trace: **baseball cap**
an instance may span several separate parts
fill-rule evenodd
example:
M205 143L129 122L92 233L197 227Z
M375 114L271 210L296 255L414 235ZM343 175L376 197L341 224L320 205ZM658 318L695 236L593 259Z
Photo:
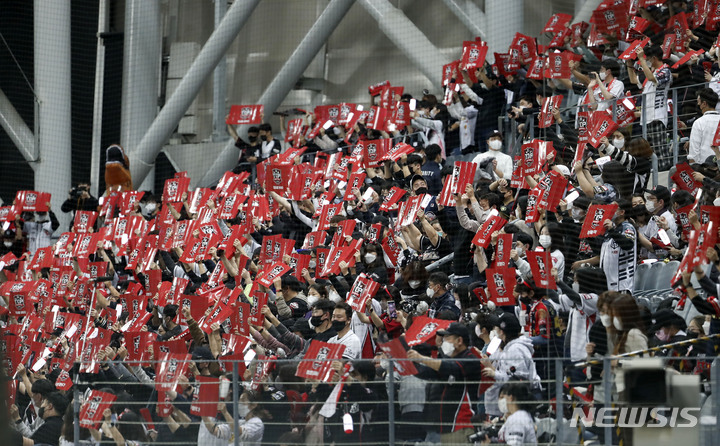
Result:
M657 185L651 189L645 189L645 192L655 197L659 200L663 200L666 204L670 202L671 194L667 187L661 185Z
M454 335L463 338L464 345L469 345L469 341L470 337L469 330L464 324L458 322L454 322L449 325L447 329L443 330L438 330L437 334L441 336Z
M505 313L499 317L499 322L498 327L503 330L506 335L511 337L519 335L521 331L521 327L519 322L517 318L513 315L509 313Z
M555 167L558 169L563 176L568 177L571 175L570 171L568 167L564 165L556 165Z
M678 315L673 311L669 309L663 309L656 312L653 316L653 324L650 331L653 332L657 331L664 327L667 327L673 325L683 330L686 326L684 321L682 317Z
M422 175L416 174L412 176L410 184L411 188L413 186L415 182L419 180L426 181L424 177Z
M195 348L192 352L192 360L200 360L201 362L206 361L211 361L215 360L215 358L208 347L203 346Z

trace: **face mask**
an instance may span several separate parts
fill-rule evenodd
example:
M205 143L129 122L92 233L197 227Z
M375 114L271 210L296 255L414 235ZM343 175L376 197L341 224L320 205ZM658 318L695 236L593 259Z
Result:
M494 139L488 142L488 146L493 150L500 150L502 147L502 141L500 140Z
M45 409L46 408L42 407L38 410L38 416L40 419L44 419L44 415Z
M156 209L156 203L149 203L148 205L147 203L146 209L148 213L153 213Z
M258 137L256 136L248 136L248 141L252 143L257 141Z
M428 193L428 189L426 187L423 187L419 188L415 191L416 195L426 194Z
M539 241L540 245L544 248L549 248L552 242L551 237L548 235L540 235L539 237Z
M489 337L490 341L491 341L498 337L497 331L495 330L493 330L489 332Z
M316 328L321 326L324 321L321 316L311 316L310 320L309 320L311 328Z
M579 283L575 282L573 282L572 287L573 290L578 293L580 292L580 287Z
M703 331L705 335L708 335L710 332L710 322L704 322L702 326Z
M49 221L48 215L46 214L38 214L36 218L36 221L41 223Z
M316 268L317 264L316 260L310 260L308 264L309 269Z
M655 210L655 202L653 201L648 200L645 204L645 206L648 212L653 213Z
M625 140L623 139L613 139L613 146L619 149L622 149L624 146Z
M582 210L580 209L573 208L571 212L571 215L574 220L581 220L582 218Z
M8 247L12 247L13 243L12 241L4 241L4 246L10 248Z
M478 323L475 327L475 333L478 338L482 336L482 330L479 324Z
M666 342L669 338L669 336L665 329L660 329L660 330L656 332L655 336L662 342Z
M390 365L389 362L389 360L385 359L381 359L380 362L380 368L385 369L383 370L388 370Z
M261 135L260 138L263 141L267 141L268 139L267 135Z
M444 356L449 357L452 355L455 350L455 346L450 342L448 341L444 341L441 345L441 349L444 355Z
M507 399L503 397L503 398L498 399L498 408L503 414L508 413Z
M307 297L308 305L310 307L317 303L319 299L319 297L315 295L310 295Z
M621 321L620 320L616 315L614 318L613 316L613 325L616 329L621 331L623 330L623 326Z
M443 231L436 231L438 236L439 237L443 237L444 233Z
M717 198L713 200L713 205L716 206L720 206L720 197Z
M247 403L238 403L238 414L240 418L245 418L248 414L250 411L249 407L248 407Z
M421 285L421 281L417 280L410 280L409 282L408 280L408 284L412 289L416 289Z
M435 295L435 291L431 288L429 286L426 290L426 295L430 298L431 298Z
M599 77L601 81L605 81L606 77L607 77L607 73L603 71L599 73Z
M600 317L602 325L607 328L611 326L612 326L612 320L610 315L604 314L600 314Z
M377 254L367 253L364 257L366 263L373 263L377 258Z
M521 257L523 256L525 252L524 247L517 247L516 249L515 247L518 256Z
M346 322L344 321L333 321L332 324L332 328L337 332L339 332L343 330L346 326Z

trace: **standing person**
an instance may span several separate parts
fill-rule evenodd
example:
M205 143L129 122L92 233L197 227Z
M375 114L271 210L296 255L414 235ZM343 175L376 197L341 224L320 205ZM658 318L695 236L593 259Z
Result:
M637 230L629 218L632 211L632 203L626 200L618 201L619 208L612 220L606 219L603 224L606 229L605 239L601 248L599 263L606 275L607 279L608 290L617 291L626 291L631 293L634 288L635 269L637 262Z
M449 283L449 279L446 273L440 272L434 272L429 277L426 295L433 300L428 312L429 317L435 317L443 311L448 310L452 311L456 316L456 320L459 319L461 312L454 299L453 294L447 290L447 286Z
M362 348L362 344L359 338L351 329L351 323L353 314L353 310L351 306L345 302L341 302L336 305L332 315L332 328L337 332L336 336L329 339L327 343L341 344L345 345L345 349L343 353L343 358L353 360L360 359Z
M437 334L442 337L441 349L442 353L442 359L436 359L422 355L414 350L408 350L408 358L418 361L419 372L418 377L429 380L438 381L443 387L440 401L436 402L437 406L433 411L439 417L432 421L440 434L441 444L455 444L467 442L467 436L473 433L471 419L474 414L470 398L472 386L477 386L476 382L480 379L480 362L467 360L476 357L469 351L470 335L467 325L457 322L452 322L445 331L440 329Z
M641 117L640 124L646 126L648 139L654 150L658 155L659 170L668 170L672 164L672 156L667 140L666 128L668 120L668 114L667 105L669 89L673 81L670 69L662 60L662 49L658 46L650 46L645 50L639 47L636 51L638 61L645 77L644 83L640 83L638 76L630 60L627 61L630 82L641 88L643 93L642 110L636 113Z
M472 161L480 167L485 160L492 159L493 163L493 173L495 181L505 179L509 183L512 177L513 165L513 158L502 152L503 146L503 138L501 133L497 130L493 130L489 135L487 140L487 144L489 151L477 155Z
M606 138L601 139L601 144L598 148L600 153L606 155L619 162L626 167L627 171L635 176L633 187L633 194L642 193L645 189L649 180L652 169L652 159L653 151L648 141L640 137L633 139L626 145L625 133L618 131L614 131L612 143Z
M437 196L442 190L442 184L441 173L443 165L442 164L443 159L442 158L441 148L436 144L431 144L424 149L427 161L422 166L422 175L425 179L428 191L432 195Z
M257 163L260 149L259 134L259 127L253 126L248 129L248 140L247 142L240 138L234 126L228 123L227 128L228 132L235 141L235 147L239 148L240 154L237 165L234 170L235 173L244 172L252 172L252 167Z
M47 204L48 208L48 212L38 212L34 215L30 214L31 218L23 222L23 231L27 237L28 249L33 257L35 253L38 249L49 247L52 243L52 235L58 228L60 224L54 213L50 207L49 201Z
M713 156L714 152L711 147L718 124L720 121L720 113L715 110L718 100L718 96L711 88L702 88L697 93L697 104L703 116L694 121L691 129L688 156L688 163L703 163L709 156Z
M67 399L58 390L47 394L37 415L45 421L30 437L21 437L22 441L18 444L27 445L42 444L47 445L58 446L60 439L63 423L62 417L67 409L68 403Z
M72 230L75 215L76 211L97 211L99 204L98 200L94 197L90 195L90 185L87 183L79 183L77 186L69 191L68 197L61 206L61 211L65 213L72 213L69 230Z
M259 126L258 135L262 142L260 152L259 161L263 161L270 157L270 156L280 154L282 150L281 142L273 138L271 123L264 123Z
M478 108L478 113L476 118L475 137L474 138L480 152L488 151L486 142L492 133L498 129L498 118L501 114L505 103L505 93L503 88L499 84L498 78L491 70L488 65L487 67L482 67L477 70L477 77L480 82L476 84L472 85L472 89L483 102Z

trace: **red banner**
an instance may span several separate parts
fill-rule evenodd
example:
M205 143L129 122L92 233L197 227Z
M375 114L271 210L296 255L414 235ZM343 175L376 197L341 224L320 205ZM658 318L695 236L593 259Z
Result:
M610 219L611 221L618 208L618 204L611 204L609 205L591 205L589 208L582 226L581 232L579 236L581 238L591 238L601 236L605 234L604 221Z
M407 352L402 342L398 337L389 342L377 345L380 349L388 358L392 358L395 370L397 371L400 376L412 376L418 373L417 369L412 361L407 360Z
M452 321L448 320L435 319L424 316L418 316L413 319L413 323L407 330L405 338L410 347L421 344L433 339L437 331L448 327Z
M452 194L464 194L467 185L473 183L477 166L474 162L468 162L456 161L454 165L451 180L452 181L451 190Z
M468 71L480 68L484 65L486 56L489 48L485 42L469 41L464 41L463 44L462 55L460 67L464 70Z
M551 253L549 252L537 252L531 251L526 253L527 260L530 265L533 279L534 279L536 285L542 288L555 289L556 287L555 281L551 274L551 270L553 267Z
M487 219L479 229L471 242L475 245L486 249L490 244L493 233L502 229L507 222L508 221L498 215L494 215L487 218Z
M497 238L497 242L495 248L495 256L493 266L496 268L504 268L509 266L510 258L510 253L513 248L513 234L499 234Z
M96 390L91 390L87 398L83 403L80 409L79 418L80 426L86 428L99 429L103 417L103 413L106 409L110 409L112 405L116 400L118 396Z
M390 211L396 204L406 193L406 191L397 187L392 187L385 196L381 205L379 209L381 211Z
M261 105L232 105L225 124L237 125L262 124L264 112L264 105L260 104Z
M548 21L543 29L542 33L549 32L554 33L564 31L568 26L572 20L572 16L568 14L557 13L552 16Z
M561 103L563 99L563 95L555 95L544 99L541 109L538 124L539 128L548 128L553 124L554 120L554 116L552 112L555 109L559 109Z
M686 163L681 163L676 166L676 171L671 177L677 186L681 189L689 192L694 195L697 191L698 187L701 187L695 181L692 175L695 171Z
M612 134L618 128L618 124L612 120L612 116L610 114L603 112L596 112L591 116L588 129L588 141L593 147L597 148L602 138Z
M568 185L568 180L561 174L555 170L552 170L538 182L537 187L541 192L537 205L539 209L547 209L553 212L557 212L557 207L562 199Z
M356 279L347 297L346 301L356 312L365 313L367 301L372 298L380 287L380 284L374 281L364 273L361 273Z
M515 305L515 298L513 294L516 283L516 270L513 268L487 268L486 273L487 283L489 291L489 300L495 303L496 306L508 306Z
M195 378L196 384L190 409L191 415L202 417L215 417L218 412L220 381L218 377L198 375Z
M332 344L323 342L316 340L312 340L308 349L297 369L296 376L303 378L320 381L328 381L332 373L332 361L340 360L345 349L345 345L341 344Z

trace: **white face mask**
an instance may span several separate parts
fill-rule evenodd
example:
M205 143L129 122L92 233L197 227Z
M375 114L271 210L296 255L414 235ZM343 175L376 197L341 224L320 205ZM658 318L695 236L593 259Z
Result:
M238 414L240 418L245 418L250 411L249 407L248 407L247 403L243 403L242 402L238 403Z
M496 330L493 330L489 332L489 337L490 341L494 340L497 336L498 338L498 334Z
M520 210L516 208L515 215L518 220L522 219L522 215Z
M4 246L10 248L8 247L12 247L13 243L12 241L4 241Z
M426 295L430 298L434 297L435 293L435 292L432 288L428 287L427 287L426 291Z
M148 213L153 213L156 209L156 203L149 203L148 205L147 203L146 209Z
M599 77L601 81L605 81L606 77L607 77L607 73L605 71L601 71L599 74Z
M708 335L710 332L710 322L707 322L707 321L703 323L702 328L705 335Z
M390 365L389 360L385 359L381 359L380 362L380 367L385 370L388 370Z
M616 315L614 318L613 316L613 324L615 328L616 329L621 331L623 330L623 326L621 321L620 320Z
M523 256L525 252L524 247L517 247L515 248L518 256L521 257Z
M655 201L648 200L645 204L646 208L648 212L653 213L655 210Z
M317 264L315 260L310 260L308 264L308 267L311 268L316 268Z
M539 242L542 247L548 249L551 245L552 241L550 236L548 235L540 235L539 238Z
M508 409L507 400L504 396L503 398L498 399L498 409L502 412L500 413L504 414L508 413Z
M717 198L713 200L713 205L716 206L720 206L720 197Z
M488 146L489 146L491 150L500 150L502 147L502 141L497 139L493 139L488 142Z
M421 285L421 281L417 280L410 280L409 282L408 280L408 284L412 289L416 289Z
M480 338L482 335L482 330L479 324L478 323L475 327L475 333L478 338Z
M318 302L319 298L318 296L314 295L308 295L307 299L308 305L308 306L312 307L314 304Z
M449 357L454 353L455 349L454 345L450 342L448 341L444 341L441 345L441 349L444 355L444 356Z
M582 209L577 208L573 208L571 212L571 215L574 220L578 220L582 219Z
M612 324L612 319L610 315L604 314L600 314L600 316L601 322L605 328L610 327Z
M613 146L619 149L622 149L624 146L625 140L623 139L613 139Z
M578 294L580 291L580 287L579 283L575 282L573 282L572 287L573 291L577 292Z
M366 263L370 263L374 262L377 258L377 255L373 253L366 253L364 257Z

